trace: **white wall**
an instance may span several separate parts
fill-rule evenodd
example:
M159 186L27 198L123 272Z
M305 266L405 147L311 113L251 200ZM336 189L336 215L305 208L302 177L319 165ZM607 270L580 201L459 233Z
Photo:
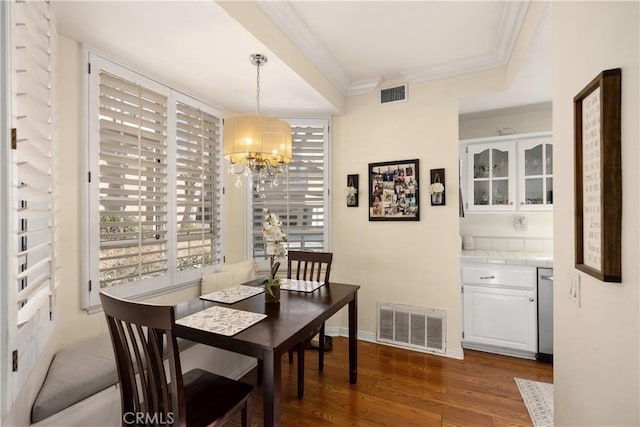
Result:
M527 106L510 108L476 113L465 114L460 116L459 127L459 135L461 140L466 139L499 136L498 128L510 128L515 133L519 134L526 133L547 132L551 130L552 126L552 110L551 103L544 103Z
M555 426L614 425L640 425L639 328L639 247L640 233L638 212L639 204L638 143L640 135L638 128L639 106L639 2L555 2L553 6L553 126L555 163L564 167L555 169L554 196L554 269L555 282L554 303L554 340ZM574 166L573 97L604 69L622 67L622 175L623 185L622 240L622 284L603 283L581 272L581 306L569 301L569 274L574 272Z
M376 93L348 98L346 114L333 120L332 170L333 178L333 250L335 255L332 270L332 280L362 285L359 294L359 331L376 334L376 302L390 302L446 310L448 329L447 337L449 354L461 357L460 336L459 225L458 212L458 131L457 95L465 89L465 79L452 79L411 86L408 102L379 106ZM368 222L368 163L410 159L420 159L420 222ZM425 189L429 181L429 169L445 168L447 199L446 206L432 207ZM360 175L359 208L347 208L344 193L347 173ZM485 74L482 78L472 77L474 89L502 78L499 74Z

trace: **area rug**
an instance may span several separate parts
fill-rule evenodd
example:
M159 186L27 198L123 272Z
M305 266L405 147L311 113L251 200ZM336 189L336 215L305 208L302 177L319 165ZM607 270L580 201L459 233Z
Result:
M534 427L553 427L553 384L544 383L528 380L518 378L514 378L531 418Z

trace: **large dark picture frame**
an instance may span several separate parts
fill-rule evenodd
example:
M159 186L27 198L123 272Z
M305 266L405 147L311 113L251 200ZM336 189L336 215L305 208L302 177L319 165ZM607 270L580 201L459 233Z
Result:
M621 228L622 206L621 139L621 69L613 69L604 71L593 80L574 98L575 172L575 249L576 253L575 268L605 282L621 282Z
M369 221L419 221L419 159L408 160L374 163L370 163L368 167L369 175Z

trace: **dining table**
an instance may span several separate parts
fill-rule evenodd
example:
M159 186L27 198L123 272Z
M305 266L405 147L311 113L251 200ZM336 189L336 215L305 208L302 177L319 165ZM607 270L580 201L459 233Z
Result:
M266 303L264 292L230 304L215 302L199 298L177 304L175 308L176 320L174 332L176 336L196 342L257 358L262 362L263 370L262 385L265 427L280 426L281 403L281 356L309 337L322 326L324 322L344 307L348 305L349 364L348 377L351 384L357 383L357 293L360 286L355 285L329 282L311 292L289 291L281 290L279 303ZM180 319L206 310L214 306L220 306L238 310L266 315L263 319L249 327L231 336L213 332L204 328L180 324ZM259 286L261 279L244 284L250 286Z

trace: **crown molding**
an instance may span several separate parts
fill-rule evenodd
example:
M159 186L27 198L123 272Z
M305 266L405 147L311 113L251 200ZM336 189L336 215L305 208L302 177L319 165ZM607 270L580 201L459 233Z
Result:
M348 92L350 83L348 76L324 45L323 46L296 12L288 1L258 1L256 3L260 8L280 29L287 37L327 78L342 94L346 96Z
M530 0L506 2L503 11L500 22L499 34L493 51L484 54L449 62L418 70L412 70L402 74L408 83L419 83L498 68L506 66L510 59L530 4Z
M361 80L353 82L348 86L347 96L367 94L373 92L379 86L383 79L380 77L376 77L376 78Z
M523 1L506 2L501 19L499 33L495 49L495 53L501 66L505 65L509 62L526 16L531 2L530 0L521 0Z
M382 80L381 77L351 82L344 70L327 49L323 46L296 12L288 1L257 1L258 5L265 14L270 17L273 21L289 39L327 78L343 95L348 96L368 93L376 89ZM484 54L436 65L421 69L412 70L402 73L402 79L408 83L419 83L498 68L505 66L509 61L531 2L531 0L505 1L498 32L498 37L493 50Z

